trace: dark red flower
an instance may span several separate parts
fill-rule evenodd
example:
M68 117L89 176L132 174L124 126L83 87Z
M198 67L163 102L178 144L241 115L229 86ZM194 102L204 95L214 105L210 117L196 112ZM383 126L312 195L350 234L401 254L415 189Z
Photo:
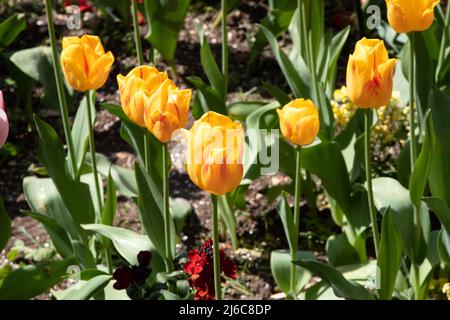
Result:
M133 273L131 269L132 268L126 267L118 267L113 274L113 276L116 281L117 282L113 284L114 289L118 290L127 289L133 282Z
M190 250L188 253L189 260L184 267L184 271L190 276L188 280L191 287L196 289L194 297L197 300L215 300L214 276L213 253L213 242L211 239L207 239L201 248L199 253L197 250ZM220 250L221 270L224 275L235 280L237 276L237 268L233 261L226 256L224 250ZM224 277L222 277L222 282L226 281Z
M113 275L116 282L113 287L118 290L127 289L133 285L143 285L148 277L152 271L149 266L151 261L152 255L150 251L140 251L137 256L138 264L140 265L128 267L130 266L121 267L117 268Z
M149 251L140 251L137 256L137 259L139 263L139 266L144 267L148 267L150 263L152 257L152 253Z

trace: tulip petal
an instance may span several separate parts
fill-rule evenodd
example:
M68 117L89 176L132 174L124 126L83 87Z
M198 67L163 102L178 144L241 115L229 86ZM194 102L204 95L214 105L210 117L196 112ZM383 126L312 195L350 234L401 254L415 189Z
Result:
M4 145L7 139L9 131L9 124L7 116L3 108L0 108L0 148ZM0 100L2 100L1 97Z

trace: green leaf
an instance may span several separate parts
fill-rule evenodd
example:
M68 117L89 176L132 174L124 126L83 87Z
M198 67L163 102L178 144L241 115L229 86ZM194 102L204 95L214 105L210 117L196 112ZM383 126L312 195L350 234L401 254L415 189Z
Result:
M9 56L11 62L24 74L33 80L42 84L43 88L42 93L43 91L42 102L49 108L57 109L59 104L58 95L52 62L51 53L51 47L38 46L33 48L16 51ZM65 93L70 106L73 90L66 85L65 88Z
M293 262L303 267L321 278L325 282L332 287L334 292L337 296L352 300L373 300L373 297L364 287L353 281L347 280L339 271L332 267L322 263L312 260L302 260Z
M153 249L153 245L147 236L138 234L132 231L126 229L104 225L98 224L89 224L81 226L86 230L95 232L111 240L118 253L132 265L138 265L137 254L141 251L149 251Z
M330 265L335 267L347 265L351 265L360 263L360 258L357 251L355 249L350 243L346 235L344 234L339 234L337 235L333 235L328 238L326 244L326 251L327 255Z
M425 258L428 246L428 241L430 233L430 220L427 206L422 202L420 206L420 223L421 230L420 239L416 239L416 227L414 221L414 206L410 199L408 190L403 187L397 180L390 178L377 178L373 180L374 203L378 211L382 212L389 207L392 214L392 219L402 239L403 247L406 253L414 262L418 264L422 263Z
M19 34L26 29L26 19L25 14L19 13L11 16L7 18L0 23L0 50L1 50L13 43Z
M165 257L164 219L162 206L163 202L162 196L157 186L152 178L145 171L142 165L138 162L135 167L136 175L136 179L139 191L139 199L138 203L139 207L139 212L143 229L148 236L158 252ZM171 250L175 252L175 241L177 240L172 237L172 245ZM175 229L173 219L171 219L172 234L175 234Z
M350 196L352 192L348 173L346 167L345 161L342 155L339 145L335 142L323 142L313 147L304 149L302 153L302 167L319 177L328 193L335 199L344 212L349 212L351 200ZM295 160L293 147L281 138L280 141L280 164L281 170L293 177L295 167L294 160Z
M200 58L203 69L209 81L211 86L220 94L223 101L225 101L225 96L226 92L225 87L225 81L224 77L219 68L215 60L207 40L204 34L204 30L200 27L199 27L200 51Z
M48 263L42 263L35 265L29 265L11 272L3 280L0 285L0 300L25 300L30 299L48 290L58 283L62 281L68 267L72 264L76 263L75 259L69 259L61 261L56 261Z
M237 102L231 103L229 107L228 108L228 115L235 120L244 121L246 120L247 116L254 112L256 110L265 105L265 103L263 102L247 102L243 101L241 102Z
M289 250L276 250L271 252L271 256L270 261L272 274L277 285L284 293L288 294L290 291L290 271L292 264L292 259L291 254ZM311 273L301 267L296 266L296 273L297 277L296 292L299 293L302 289L309 281L311 277ZM297 256L298 259L314 259L314 253L310 251L298 251Z
M37 130L41 139L41 145L38 152L38 159L43 163L52 179L65 205L75 221L80 224L93 222L95 218L94 209L88 185L74 180L67 174L65 166L65 158L63 146L54 129L35 115L35 122ZM78 200L83 198L83 201ZM33 210L38 212L38 210Z
M285 53L280 48L276 38L271 31L264 26L260 25L260 27L269 42L275 57L280 67L289 86L296 97L299 98L303 97L306 98L310 96L309 92L309 85L303 81L300 77L291 61Z
M154 245L151 241L148 236L139 234L129 230L121 228L97 224L92 224L88 225L83 225L84 229L95 232L111 240L115 248L120 255L132 265L138 265L137 255L141 251L152 251L152 258L150 266L153 271L150 278L155 281L156 274L161 271L165 270L165 264L162 257L156 249Z
M190 0L145 0L145 12L149 26L147 35L145 37L158 51L162 55L164 59L170 63L174 62L174 56L178 40L178 34L183 26L184 19L190 3Z
M87 300L91 297L97 292L105 288L107 284L111 281L112 277L109 275L100 275L91 279L85 283L79 288L64 298L64 300Z
M422 148L419 156L415 164L414 169L411 176L409 184L409 191L411 200L416 207L420 206L421 199L425 191L428 179L428 176L432 162L432 154L433 152L429 134L430 130L426 130L426 133L423 142ZM428 123L426 115L423 123Z
M5 248L9 240L9 239L11 232L11 221L4 207L3 201L1 197L0 199L0 252Z
M144 146L144 134L148 135L150 141L149 146L151 158L151 169L150 174L160 188L162 188L162 152L160 151L162 147L161 143L151 134L149 134L146 128L141 128L128 119L120 106L113 104L104 104L101 106L109 112L120 118L122 122L121 132L121 136L132 148L143 164L145 159ZM121 186L115 176L114 171L124 171L119 169L117 170L114 169L112 174L118 188L119 192L122 192ZM127 187L130 191L123 195L132 196L131 192L137 193L135 187L133 190L134 184ZM109 168L109 164L107 169L103 175L107 176ZM132 180L127 179L129 184Z
M82 100L77 110L71 133L73 142L76 160L77 173L77 177L79 177L81 168L86 154L88 143L89 132L87 108L87 101L85 96ZM94 124L96 116L96 112L94 108L92 108L91 113L92 124ZM95 97L95 90L90 95L92 105L94 105ZM69 168L72 168L71 157L68 157L68 164Z
M402 252L402 244L400 235L394 223L393 224L392 214L389 207L384 214L382 224L381 237L377 262L378 269L379 291L380 298L386 300L390 300L395 287L396 280L400 267Z
M64 230L69 234L71 239L76 239L80 240L85 239L85 234L79 225L74 220L72 216L65 206L62 199L57 190L51 178L26 177L23 182L23 190L28 204L32 211L46 216L52 219ZM60 240L52 238L54 244Z
M442 228L440 231L437 242L439 256L441 261L448 265L450 265L450 234L446 229Z
M193 114L195 118L198 118L204 113L211 111L226 115L227 111L226 105L220 93L214 88L209 86L203 82L200 78L195 76L191 76L186 79L195 86L197 90L196 97L200 105L201 110L193 110Z
M447 95L435 89L430 95L429 104L431 108L434 133L434 141L433 156L429 180L430 187L432 195L444 201L447 207L450 207L450 168L449 164L450 154L450 146L449 142L450 132L450 107L450 96Z
M170 198L170 203L169 201L171 215L173 217L176 229L176 233L179 234L181 233L186 219L188 215L192 212L193 209L191 204L188 200L181 198Z
M102 224L110 226L112 226L114 222L117 206L117 201L116 188L110 172L108 176L106 185L107 187L106 199L103 210L102 219Z
M432 209L439 219L447 231L450 232L450 210L442 200L438 198L431 197L427 197L422 200L428 205L428 206L431 210Z
M278 86L271 84L267 82L262 82L263 86L264 89L274 98L278 101L281 106L283 106L289 103L291 99L290 99L289 95L280 88Z
M61 256L66 259L73 256L73 251L71 243L66 231L52 218L43 214L39 213L28 211L21 212L27 215L40 222L44 227L52 240L53 244Z
M287 201L285 192L283 193L277 209L279 215L281 219L286 238L288 242L290 250L296 250L299 246L295 243L299 236L295 234L299 232L295 230L294 219L293 214Z

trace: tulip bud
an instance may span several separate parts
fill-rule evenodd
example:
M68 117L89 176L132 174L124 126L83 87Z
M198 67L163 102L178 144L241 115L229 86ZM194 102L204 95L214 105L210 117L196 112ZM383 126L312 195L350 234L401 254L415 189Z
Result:
M396 59L389 59L387 51L382 40L374 39L368 39L364 38L357 42L354 53L350 55L347 67L347 92L351 101L360 108L376 108L387 105L391 99L393 86L393 76Z
M188 144L187 153L187 165L188 173L192 181L200 188L214 195L222 195L235 189L240 184L243 174L242 158L244 142L244 133L240 123L232 121L229 117L213 112L207 112L197 121L189 131L185 130L183 132Z
M5 109L3 95L2 91L0 89L0 148L4 145L8 136L9 130L9 124L7 116L5 112Z
M142 127L146 127L144 119L144 109L148 100L164 81L168 79L167 72L159 72L155 67L145 66L139 66L130 71L126 76L120 75L117 76L118 85L120 94L122 107L125 113L131 121Z
M181 90L176 87L172 80L166 79L146 102L144 112L144 121L149 131L159 140L163 143L170 141L173 132L184 127L187 121L192 91L189 89Z
M392 28L399 33L407 33L417 31L423 31L429 29L434 20L434 7L441 1L437 0L386 0L388 20Z
M293 144L303 146L310 144L314 141L319 131L320 124L318 111L311 100L297 99L292 101L277 111L279 118L280 128L283 136Z
M109 52L105 53L104 49L100 40L97 36L84 35L80 38L76 37L64 37L62 43L61 63L63 72L66 79L73 88L78 91L96 90L104 85L109 75L114 59L113 53Z

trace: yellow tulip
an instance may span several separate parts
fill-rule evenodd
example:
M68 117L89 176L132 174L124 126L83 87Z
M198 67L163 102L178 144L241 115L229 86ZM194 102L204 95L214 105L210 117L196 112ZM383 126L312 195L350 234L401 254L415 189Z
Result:
M189 89L181 90L176 87L172 80L166 79L146 102L144 112L144 121L148 130L159 140L164 143L169 142L175 130L183 128L187 122L190 103L192 91Z
M126 76L120 75L117 76L117 80L121 99L121 104L125 114L126 114L131 121L142 127L146 127L144 119L144 111L146 103L164 81L168 79L167 72L159 72L155 67L145 66L139 66L130 71Z
M354 53L350 55L347 67L347 92L352 102L359 107L364 109L371 108L377 108L389 104L392 95L393 83L393 76L396 59L389 59L387 51L382 40L374 39L368 39L364 38L357 42Z
M235 189L240 184L243 174L242 158L244 142L244 134L243 129L240 123L232 121L229 117L213 112L207 112L197 121L189 131L183 131L188 143L187 153L187 165L188 173L192 181L200 188L214 195L222 195Z
M423 31L428 29L432 24L434 20L434 7L441 1L437 0L386 0L388 19L389 23L394 30L399 33L407 33L417 31Z
M67 37L63 38L62 44L61 61L62 69L67 81L74 89L80 91L95 90L103 86L108 78L111 67L114 61L114 57L110 50L106 54L100 39L96 36L85 35L80 38L76 37Z
M279 118L280 128L283 136L293 144L303 146L310 144L314 141L319 131L320 124L318 111L311 100L297 99L285 105L282 109L278 109L277 111Z

